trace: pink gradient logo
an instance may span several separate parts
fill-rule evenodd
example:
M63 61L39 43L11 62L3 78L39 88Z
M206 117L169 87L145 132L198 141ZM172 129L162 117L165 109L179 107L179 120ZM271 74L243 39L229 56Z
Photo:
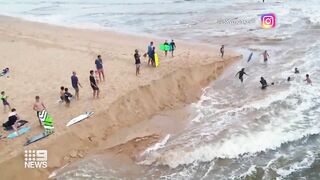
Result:
M276 18L275 14L271 13L267 14L262 14L261 17L261 25L263 29L266 29L275 28L276 24Z

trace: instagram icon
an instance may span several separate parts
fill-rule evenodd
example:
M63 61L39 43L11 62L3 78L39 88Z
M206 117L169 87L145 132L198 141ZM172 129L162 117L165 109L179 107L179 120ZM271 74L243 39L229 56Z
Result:
M261 17L261 25L263 29L267 29L274 28L276 25L276 18L275 14L271 13L267 14L262 14Z

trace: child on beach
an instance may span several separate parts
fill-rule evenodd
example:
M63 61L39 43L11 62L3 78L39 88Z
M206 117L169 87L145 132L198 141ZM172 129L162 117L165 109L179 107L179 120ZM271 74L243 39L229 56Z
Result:
M90 82L90 86L92 87L93 91L93 98L99 98L99 93L100 91L98 86L97 85L96 78L94 76L94 71L92 70L90 70L90 74L89 78Z
M135 60L136 70L136 75L137 77L140 73L140 67L141 63L140 60L140 56L137 49L136 48L134 56Z
M6 106L8 106L10 110L11 108L9 102L7 101L8 97L7 95L6 97L4 90L3 92L2 90L1 95L0 97L3 103L4 109L4 113L6 110Z
M61 86L60 89L60 101L58 101L62 103L63 102L65 98L64 97L64 90L65 90L64 86Z
M65 103L66 101L66 106L69 107L70 106L71 98L73 97L71 93L69 91L68 93L68 88L65 88L64 97Z
M33 106L33 110L36 111L36 114L39 120L40 125L42 125L42 123L39 117L39 113L40 113L44 110L46 110L46 108L44 104L42 104L44 103L40 101L40 97L38 96L35 97L35 102Z

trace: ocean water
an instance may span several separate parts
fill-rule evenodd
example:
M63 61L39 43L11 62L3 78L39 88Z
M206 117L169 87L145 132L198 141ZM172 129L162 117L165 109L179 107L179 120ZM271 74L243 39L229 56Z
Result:
M226 44L226 54L231 48L243 53L244 58L223 74L220 78L204 89L200 100L190 105L195 115L186 129L178 134L167 136L157 146L149 148L136 163L140 168L140 172L130 176L121 170L108 166L101 157L88 159L65 170L57 171L56 179L209 179L246 179L251 180L268 179L320 179L320 79L318 75L320 71L320 0L267 0L264 4L257 0L164 0L160 1L134 0L93 0L89 1L75 0L64 1L60 0L0 0L0 14L25 18L30 20L50 23L63 26L72 26L81 28L110 29L132 33L144 33L169 38L181 39L215 45ZM277 20L276 28L267 30L260 27L260 15L266 13L275 13ZM243 66L248 74L242 85L234 75ZM265 77L267 81L276 83L262 92L259 82L261 76ZM263 63L261 53L267 49L271 57L268 63ZM303 81L307 72L311 77L313 85L308 85ZM251 51L255 54L248 64L246 60ZM295 67L300 69L301 74L292 74ZM289 75L293 80L289 82L285 81Z

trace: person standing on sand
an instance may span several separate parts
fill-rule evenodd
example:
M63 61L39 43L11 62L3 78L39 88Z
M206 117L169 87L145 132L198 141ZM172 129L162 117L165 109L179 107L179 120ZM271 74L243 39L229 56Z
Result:
M174 50L176 49L176 45L173 39L172 39L170 43L171 50L171 54L173 58L174 56Z
M148 58L148 67L150 65L150 61L152 66L152 53L154 46L153 47L153 42L151 41L149 45L147 50Z
M76 77L76 72L74 71L72 72L71 81L72 87L74 88L75 92L75 96L78 101L79 99L79 87L82 87L80 83L79 82L77 75Z
M308 82L306 83L312 85L312 82L309 75L310 74L306 74L306 79L304 81Z
M95 61L97 71L98 71L100 82L102 82L101 76L102 74L103 80L104 82L105 78L103 66L103 62L101 58L101 55L98 55L96 60Z
M46 108L43 102L40 101L40 97L38 96L35 97L35 102L33 106L33 110L36 111L36 114L39 120L40 125L42 126L42 123L39 117L39 113L40 113L44 110L46 110Z
M136 76L140 75L140 64L141 66L140 56L137 49L136 48L134 56L136 68Z
M4 113L6 110L6 106L10 107L8 108L11 109L10 104L7 100L8 98L9 97L5 95L5 91L3 91L2 90L1 95L0 97L3 103L4 109Z
M264 62L267 62L269 57L270 57L268 53L267 54L267 50L266 50L262 53L264 60Z
M248 76L248 74L246 74L244 70L246 69L244 68L242 68L236 75L236 77L239 73L239 78L242 84L243 82L243 75L247 75Z
M220 49L221 57L222 59L224 55L224 45L222 45Z
M154 46L150 54L151 56L151 62L153 63L151 63L154 68L156 66L155 61L155 48Z
M90 70L90 74L89 78L90 82L90 86L92 87L93 91L93 98L99 98L99 95L100 91L97 85L94 75L94 71L92 70Z
M167 51L166 47L170 46L169 45L166 39L164 43L165 49L165 57L167 57Z

